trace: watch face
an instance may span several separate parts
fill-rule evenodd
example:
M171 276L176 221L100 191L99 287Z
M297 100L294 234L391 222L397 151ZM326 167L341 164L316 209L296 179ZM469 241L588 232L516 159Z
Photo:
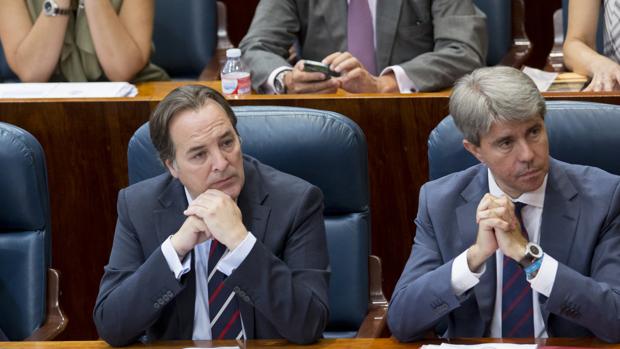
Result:
M538 258L542 257L542 249L536 244L532 243L528 243L527 248L526 246L529 255L534 258Z
M55 4L50 0L46 0L43 5L43 8L46 15L50 16L55 14Z

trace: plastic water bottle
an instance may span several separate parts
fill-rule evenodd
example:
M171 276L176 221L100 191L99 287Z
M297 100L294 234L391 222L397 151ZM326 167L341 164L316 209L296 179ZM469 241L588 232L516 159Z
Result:
M231 48L226 51L227 60L221 73L221 85L223 94L238 95L249 94L251 91L251 82L250 73L245 68L241 60L241 51L237 48Z

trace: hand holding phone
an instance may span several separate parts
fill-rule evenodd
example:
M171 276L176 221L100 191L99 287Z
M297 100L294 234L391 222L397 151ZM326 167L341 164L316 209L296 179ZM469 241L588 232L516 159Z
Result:
M340 75L341 74L330 69L328 65L321 62L309 60L304 60L303 63L304 67L303 70L307 72L319 72L325 74L327 80L328 79L332 77L339 77Z

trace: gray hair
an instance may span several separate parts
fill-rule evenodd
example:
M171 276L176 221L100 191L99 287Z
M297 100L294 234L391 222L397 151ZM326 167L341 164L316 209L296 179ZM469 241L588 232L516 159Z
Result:
M203 107L208 101L212 101L218 104L226 113L236 133L238 134L236 126L237 122L236 116L225 98L217 91L206 86L200 85L186 85L177 88L170 92L158 105L152 114L149 123L150 136L153 144L157 150L160 158L164 165L166 160L174 160L175 156L175 148L169 132L169 126L172 119L179 113L189 110L197 111Z
M470 74L464 76L456 82L450 97L449 106L450 112L458 129L462 132L465 139L478 146L480 145L480 137L489 131L493 122L523 121L537 115L544 119L546 111L545 101L532 80L522 72L514 68L502 66L479 68Z

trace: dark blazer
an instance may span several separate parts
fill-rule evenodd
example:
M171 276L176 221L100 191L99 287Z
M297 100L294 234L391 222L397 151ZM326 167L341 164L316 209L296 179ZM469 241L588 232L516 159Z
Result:
M620 178L596 168L569 164L551 159L541 225L540 244L545 253L557 260L559 264L553 288L549 297L540 296L542 314L549 336L558 337L596 336L605 341L620 342ZM395 288L388 312L388 324L393 334L401 341L411 341L421 337L430 329L445 337L481 337L489 335L495 300L496 280L496 259L490 257L486 263L486 270L477 286L460 297L455 296L451 287L451 270L453 260L475 242L477 234L476 209L483 195L488 192L487 166L479 165L428 183L422 187L416 224L417 228L411 255Z
M297 343L310 343L320 338L328 320L328 257L323 216L323 198L319 189L300 179L275 170L248 156L244 156L245 184L238 199L245 226L258 240L247 257L226 280L226 285L236 291L247 338L284 338ZM138 340L191 339L193 331L194 309L196 287L194 269L177 281L167 264L160 247L164 240L176 232L185 220L183 212L188 207L182 184L167 173L157 177L138 183L120 191L118 199L118 219L109 264L105 267L94 311L94 320L100 336L111 345L126 345Z
M376 61L379 72L387 66L400 65L420 91L436 90L452 86L455 80L479 67L484 66L487 52L487 37L485 15L474 7L472 0L378 0L376 11ZM276 68L288 65L289 48L296 42L300 43L300 58L320 61L331 53L347 51L347 0L263 0L258 4L254 18L247 34L240 43L244 61L251 72L253 86L257 91L266 82L270 73Z

